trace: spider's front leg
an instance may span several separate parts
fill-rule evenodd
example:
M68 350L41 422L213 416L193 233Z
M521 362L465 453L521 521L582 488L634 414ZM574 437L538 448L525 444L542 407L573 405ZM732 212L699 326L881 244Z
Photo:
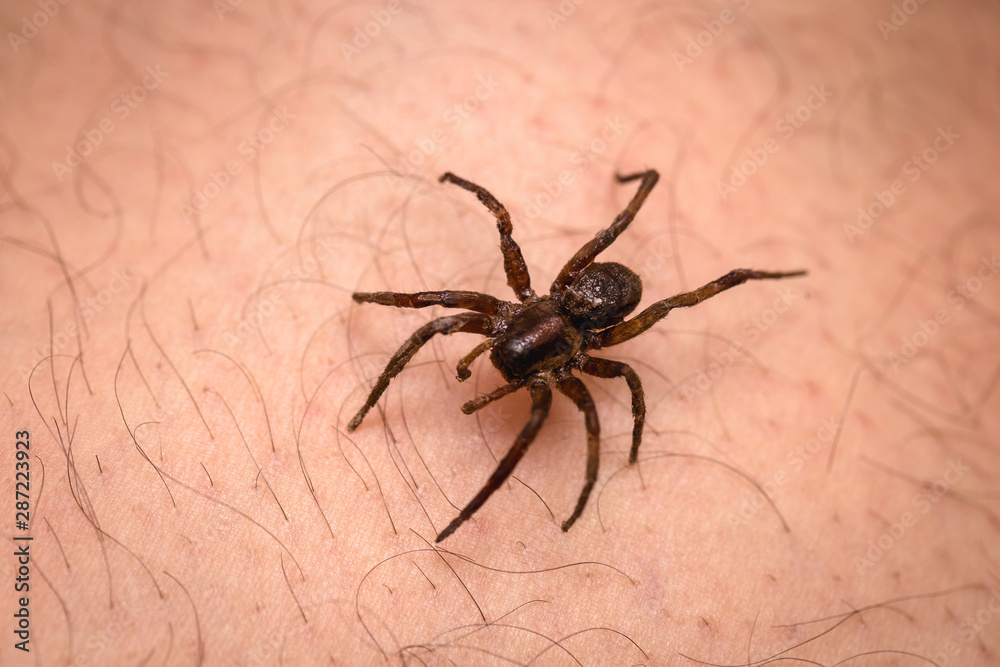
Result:
M572 514L562 525L562 530L567 532L581 514L587 503L589 496L598 476L600 448L599 444L600 426L595 404L591 395L582 381L571 375L567 375L558 380L557 389L572 400L584 414L588 441L588 449L586 479L577 504Z
M424 344L437 334L449 335L460 332L493 335L494 327L491 318L486 315L475 313L466 313L457 315L439 318L428 323L421 327L409 337L393 356L376 382L363 406L348 423L347 430L354 431L387 388L391 380L401 372L403 368Z
M500 462L486 484L447 527L437 536L436 543L445 539L474 514L503 483L509 476L539 431L549 412L552 396L548 387L544 382L535 381L529 387L532 403L532 412L529 420L518 435L512 447Z
M404 308L423 308L433 306L442 306L446 308L458 308L490 315L497 315L505 312L507 303L490 295L472 291L454 290L443 290L412 293L384 292L357 292L352 295L353 300L359 303L371 303Z

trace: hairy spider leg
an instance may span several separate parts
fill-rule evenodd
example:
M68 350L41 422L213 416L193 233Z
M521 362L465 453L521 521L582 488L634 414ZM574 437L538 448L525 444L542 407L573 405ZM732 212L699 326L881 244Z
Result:
M464 313L434 320L422 326L408 338L392 357L373 387L364 405L350 421L347 427L348 431L354 431L387 388L391 380L401 372L403 368L424 344L437 334L449 335L458 332L494 335L491 318L487 315L475 313Z
M562 531L568 531L581 514L587 502L592 489L598 477L600 448L599 444L600 426L595 404L592 397L583 382L574 376L566 375L557 380L557 386L558 390L572 400L580 410L584 413L588 444L586 479L576 506L569 518L562 525Z
M443 290L412 293L382 292L365 293L361 292L355 293L351 296L357 303L371 303L390 306L412 308L423 308L433 306L442 306L448 308L459 308L489 315L497 315L503 310L506 303L490 295L472 291Z
M526 384L527 380L517 380L501 387L488 394L477 397L465 403L461 408L462 412L467 415L471 414L481 409L487 405L508 395L520 389Z
M485 205L496 218L501 240L501 249L504 260L504 267L508 283L520 301L525 301L535 296L534 290L530 287L530 278L527 266L519 247L512 237L512 224L510 216L506 208L489 192L484 188L454 175L450 172L446 172L439 178L439 182L450 182L477 195L478 199Z
M553 295L563 292L574 280L579 273L593 262L597 255L611 245L630 224L657 182L660 175L654 169L628 175L615 175L619 183L624 183L641 178L640 186L628 205L615 219L612 224L583 246L564 266L552 284L550 291Z
M500 462L486 484L447 527L438 535L435 541L439 543L445 539L474 514L499 487L505 482L536 436L547 416L551 405L552 395L547 385L541 381L535 381L528 387L532 402L531 415L528 421L522 429L511 448Z
M737 269L693 291L677 295L652 304L633 318L613 326L594 335L590 348L595 349L618 345L643 333L668 314L673 308L691 307L723 291L752 279L777 279L805 275L807 271L779 272L768 272L745 269Z
M638 374L628 365L622 362L588 356L579 368L583 372L600 378L614 378L621 377L625 378L631 393L633 418L634 422L631 447L629 457L629 463L635 463L642 436L646 412L643 388Z
M462 382L471 377L471 372L469 368L474 361L482 354L493 347L494 339L490 338L485 340L478 345L458 362L456 369L457 379Z

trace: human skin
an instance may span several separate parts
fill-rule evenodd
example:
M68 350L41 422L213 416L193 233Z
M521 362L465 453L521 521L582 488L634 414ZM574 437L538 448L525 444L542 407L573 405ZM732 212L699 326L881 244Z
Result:
M0 485L14 527L16 432L30 431L30 654L14 649L16 558L0 557L1 664L523 664L755 664L776 656L821 664L988 665L996 663L1000 622L997 380L998 272L996 9L987 3L912 3L912 16L885 3L497 4L103 4L68 3L4 56L2 263L3 337ZM425 346L350 438L345 427L387 359L409 334L444 309L403 310L351 302L352 291L471 289L514 300L503 275L495 221L472 194L436 180L446 170L484 186L508 207L536 289L543 294L565 260L614 218L636 190L612 176L653 168L662 178L629 229L600 259L625 262L644 280L641 308L738 268L809 272L804 278L750 282L668 317L647 334L598 355L632 364L644 381L648 413L638 465L626 464L632 424L625 381L586 378L601 418L601 471L587 508L569 532L560 531L583 486L587 450L583 416L557 393L547 422L509 482L443 544L433 539L483 485L529 416L525 391L465 417L461 403L502 383L484 355L460 384L454 366L482 338L461 333ZM18 35L38 4L3 8L7 29Z

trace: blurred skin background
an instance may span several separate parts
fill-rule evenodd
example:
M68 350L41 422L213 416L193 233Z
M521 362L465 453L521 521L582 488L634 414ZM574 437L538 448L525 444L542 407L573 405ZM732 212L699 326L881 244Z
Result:
M0 475L9 550L0 560L0 663L5 665L188 664L756 664L772 658L882 665L996 665L1000 619L997 418L1000 229L997 223L998 10L995 3L573 2L457 3L100 2L43 0L5 4L0 141L1 438ZM645 335L599 355L631 364L644 380L648 420L638 466L627 466L632 416L625 382L587 378L602 421L602 472L587 509L569 533L559 531L583 484L587 441L579 411L557 395L550 418L508 484L435 552L432 539L483 485L529 415L523 391L470 418L460 404L501 384L485 357L461 385L453 367L481 338L459 334L425 346L356 433L344 429L390 355L409 334L443 310L407 311L350 302L352 291L472 289L514 300L503 275L495 221L471 194L436 182L445 170L484 186L508 207L536 288L542 293L568 257L614 218L635 191L612 177L652 167L662 178L631 227L600 259L625 262L644 280L642 307L740 268L809 271L794 281L747 284L669 317ZM19 471L31 481L27 501L16 496ZM13 554L32 538L26 565Z

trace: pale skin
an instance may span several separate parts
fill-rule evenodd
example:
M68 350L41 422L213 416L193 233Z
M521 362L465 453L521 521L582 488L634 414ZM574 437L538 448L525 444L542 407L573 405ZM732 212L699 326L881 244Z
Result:
M997 352L1000 235L996 216L997 18L979 6L925 3L910 16L862 2L801 6L762 2L680 6L553 3L259 7L246 3L181 9L69 3L5 56L4 192L0 232L3 346L0 474L10 554L30 534L30 654L14 649L16 557L0 557L1 664L574 664L758 664L776 656L825 664L991 665L1000 650ZM531 414L527 391L516 392L469 417L460 406L504 383L482 352L461 384L454 369L483 338L463 333L433 339L409 364L348 440L346 429L389 357L409 334L442 311L353 304L354 291L476 290L514 301L504 275L495 220L470 194L436 180L446 170L482 185L507 206L535 288L543 293L568 258L614 218L635 191L613 176L656 168L662 178L628 230L600 258L631 267L644 280L641 306L699 286L735 268L810 272L793 280L750 282L669 316L637 339L593 354L633 365L644 383L647 421L637 464L628 465L632 418L625 380L585 377L601 421L601 468L587 507L568 533L560 530L584 483L587 443L581 412L562 394L510 480L440 546L432 540L480 489ZM30 532L15 529L16 432L30 431ZM7 25L21 31L22 9L6 9Z

